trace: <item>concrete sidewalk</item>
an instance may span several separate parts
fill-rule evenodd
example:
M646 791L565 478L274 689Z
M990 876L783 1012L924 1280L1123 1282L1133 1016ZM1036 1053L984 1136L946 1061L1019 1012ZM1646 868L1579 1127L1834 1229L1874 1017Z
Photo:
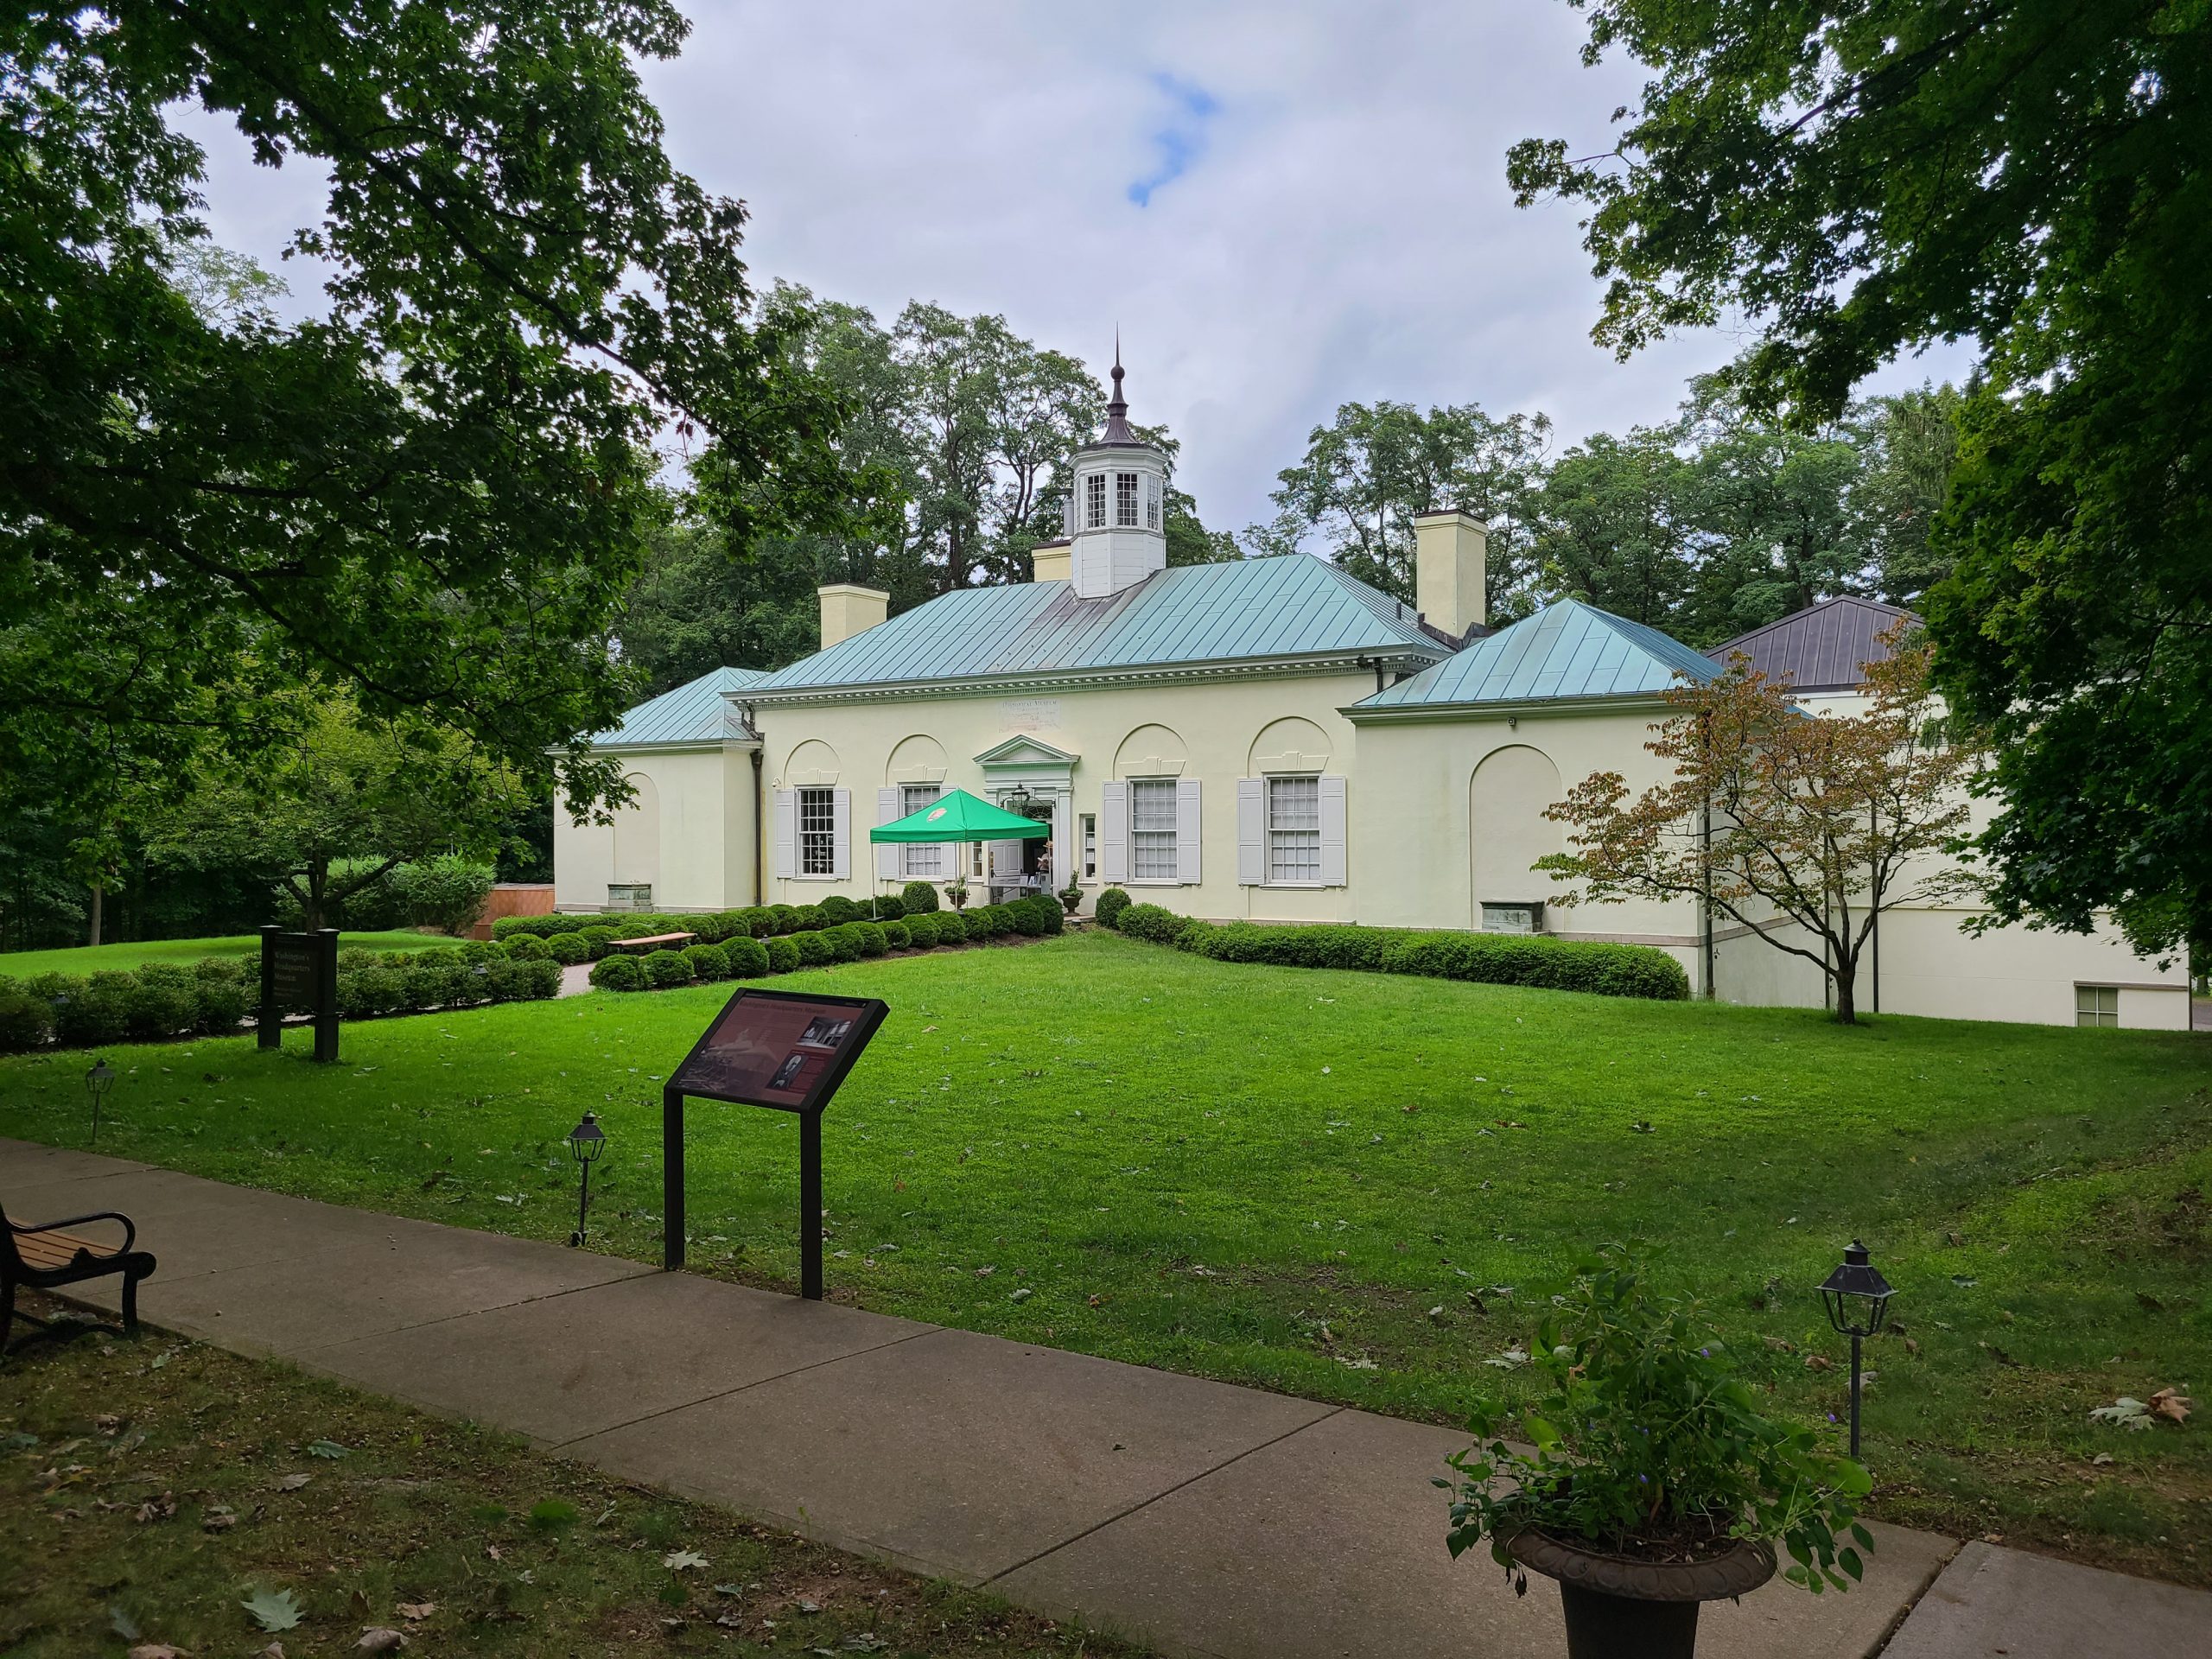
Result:
M1327 1405L765 1293L569 1249L239 1189L123 1160L0 1140L0 1200L19 1223L105 1208L130 1213L162 1266L140 1295L149 1321L240 1351L271 1355L435 1411L497 1425L618 1474L772 1520L833 1544L1186 1654L1230 1659L1319 1659L1448 1653L1478 1659L1563 1653L1555 1590L1539 1579L1517 1599L1486 1558L1452 1564L1443 1548L1444 1498L1428 1482L1465 1434ZM1782 1584L1705 1611L1702 1655L1859 1658L1884 1649L1915 1659L1990 1653L2165 1659L2204 1653L2212 1597L1895 1528L1882 1527L1866 1584L1848 1595L1813 1598ZM2037 1645L2056 1628L2037 1608L2049 1596L2075 1612L2063 1646Z

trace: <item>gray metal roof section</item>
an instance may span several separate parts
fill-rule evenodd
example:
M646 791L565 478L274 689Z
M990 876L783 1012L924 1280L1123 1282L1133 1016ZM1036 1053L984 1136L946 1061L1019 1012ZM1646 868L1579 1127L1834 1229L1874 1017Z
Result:
M991 681L1053 674L1363 653L1433 661L1447 651L1422 630L1415 612L1315 556L1292 555L1165 569L1116 594L1099 599L1079 599L1065 580L981 588L951 592L763 677L752 690L765 702L784 694L885 685Z
M1471 644L1453 657L1355 704L1357 712L1523 703L1656 695L1685 677L1702 682L1718 672L1707 658L1658 630L1567 599Z
M594 735L589 741L594 748L664 747L744 739L751 735L722 694L751 687L764 678L760 671L721 667L628 710L617 728Z
M1855 689L1863 683L1863 665L1886 659L1891 653L1880 637L1902 620L1916 626L1921 620L1915 613L1894 606L1854 596L1828 599L1721 645L1708 653L1713 662L1726 665L1732 653L1740 652L1770 681L1789 677L1794 690L1808 691Z

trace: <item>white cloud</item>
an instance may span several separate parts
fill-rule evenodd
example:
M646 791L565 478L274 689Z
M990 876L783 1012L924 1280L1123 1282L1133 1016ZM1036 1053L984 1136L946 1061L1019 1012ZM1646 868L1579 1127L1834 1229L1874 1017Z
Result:
M1120 327L1135 416L1167 423L1184 440L1183 476L1210 524L1233 528L1266 515L1274 473L1302 454L1306 433L1345 401L1465 402L1551 414L1561 441L1666 416L1690 375L1728 359L1741 342L1719 334L1672 340L1622 365L1588 340L1600 301L1570 203L1516 211L1503 175L1505 149L1522 136L1560 136L1583 149L1604 147L1611 108L1634 99L1642 76L1633 66L1581 67L1582 16L1560 4L1285 8L1249 3L1071 9L977 1L701 3L684 56L646 70L678 163L752 207L748 258L760 281L784 276L890 316L910 297L1005 315L1018 330L1104 368ZM238 145L208 140L219 162L212 195L219 235L265 257L321 207L313 169L253 170ZM1882 385L1964 371L1954 351L1892 370Z

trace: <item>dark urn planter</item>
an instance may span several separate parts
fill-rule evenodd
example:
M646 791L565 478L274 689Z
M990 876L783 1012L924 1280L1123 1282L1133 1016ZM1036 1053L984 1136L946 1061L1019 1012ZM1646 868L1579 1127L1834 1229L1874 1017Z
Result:
M1522 1567L1559 1582L1571 1659L1691 1659L1695 1650L1699 1608L1703 1602L1738 1597L1765 1584L1777 1568L1773 1549L1764 1541L1743 1541L1710 1560L1683 1563L1652 1562L1608 1554L1531 1529L1510 1537L1507 1549Z

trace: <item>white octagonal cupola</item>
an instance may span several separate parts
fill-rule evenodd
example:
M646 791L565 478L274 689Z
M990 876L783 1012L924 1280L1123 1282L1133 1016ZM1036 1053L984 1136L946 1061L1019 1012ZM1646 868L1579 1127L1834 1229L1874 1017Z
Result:
M1135 584L1166 568L1166 456L1159 448L1141 439L1128 423L1118 345L1107 421L1099 440L1077 450L1073 461L1073 487L1068 514L1071 586L1078 598L1103 598Z

